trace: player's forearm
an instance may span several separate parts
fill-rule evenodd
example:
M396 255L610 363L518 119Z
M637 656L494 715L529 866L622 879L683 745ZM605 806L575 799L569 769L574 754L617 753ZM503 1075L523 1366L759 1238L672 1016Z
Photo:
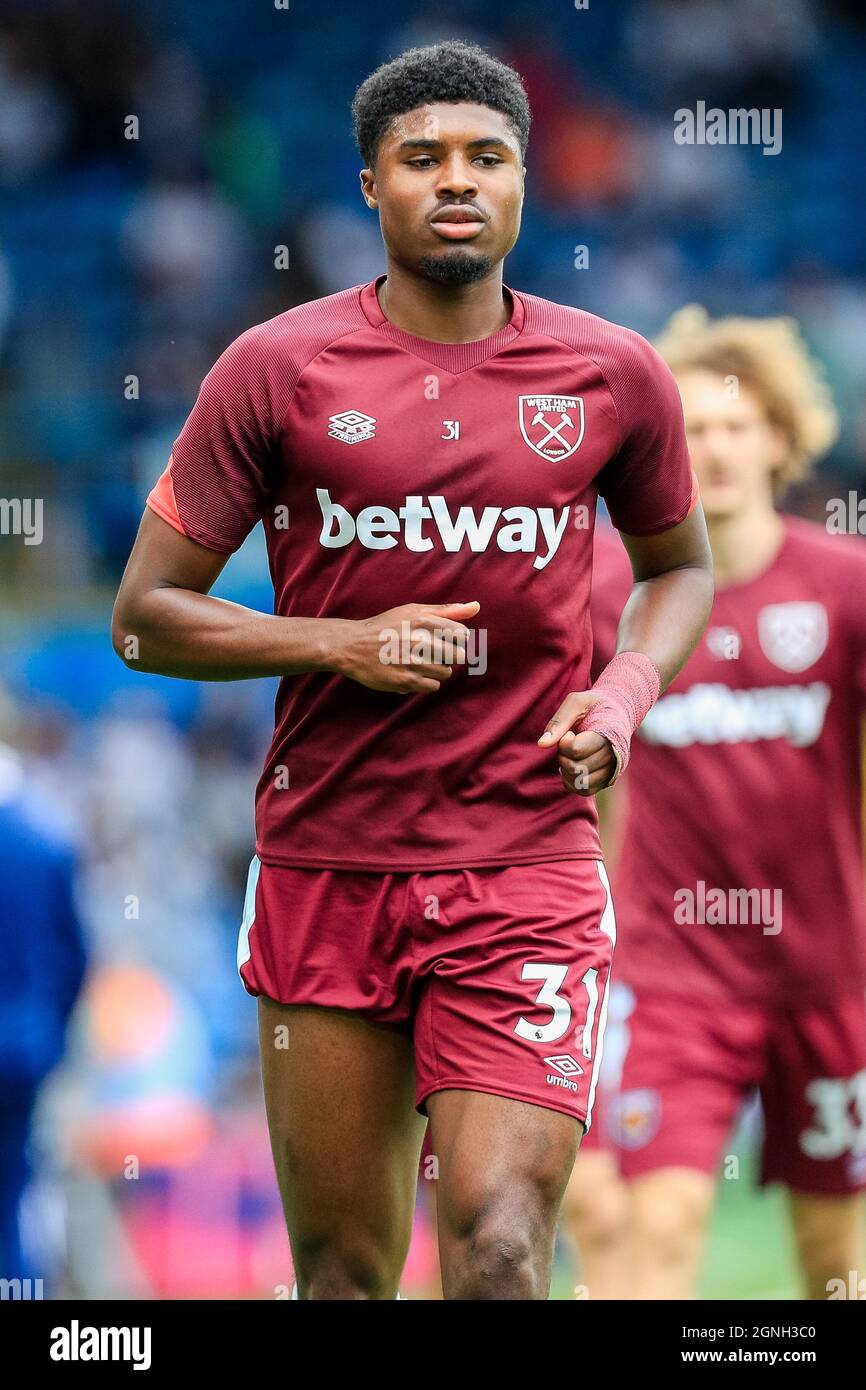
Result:
M117 605L113 618L112 637L115 650L129 668L174 677L208 681L233 680L334 669L339 630L347 626L346 620L275 616L254 611L226 600L166 585L148 592L132 605Z
M616 652L634 651L642 653L652 661L659 671L662 691L671 682L683 666L700 638L710 614L713 598L713 580L711 571L702 565L677 568L636 583L620 618Z

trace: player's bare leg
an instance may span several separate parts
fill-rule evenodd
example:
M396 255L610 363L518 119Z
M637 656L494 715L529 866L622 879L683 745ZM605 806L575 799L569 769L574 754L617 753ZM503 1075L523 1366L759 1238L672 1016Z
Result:
M427 1097L433 1149L439 1161L438 1212L439 1246L444 1298L450 1300L546 1300L549 1294L555 1236L563 1196L583 1129L579 1121L557 1111L480 1092L442 1090Z
M621 1299L628 1296L628 1280L626 1256L626 1238L628 1203L627 1190L619 1174L614 1156L606 1152L579 1152L567 1187L563 1207L563 1222L565 1229L578 1248L580 1259L580 1282L589 1298L595 1300Z
M631 1277L631 1297L641 1300L695 1299L711 1209L716 1185L711 1177L694 1169L671 1167L655 1171L628 1183L629 1197L627 1259Z
M805 1283L807 1299L827 1300L832 1289L831 1281L841 1280L847 1297L851 1297L850 1288L859 1290L860 1280L866 1280L866 1213L862 1194L846 1196L826 1196L789 1192L789 1205L799 1260Z
M394 1299L411 1237L419 1157L426 1122L414 1109L414 1065L411 1038L396 1030L378 1026L341 1010L285 1005L259 997L259 1037L265 1100L273 1155L301 1299Z

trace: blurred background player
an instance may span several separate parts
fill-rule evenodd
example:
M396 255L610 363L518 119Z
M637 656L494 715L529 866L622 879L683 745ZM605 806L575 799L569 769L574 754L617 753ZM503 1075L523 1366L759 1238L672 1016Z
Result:
M611 811L619 843L614 881L618 918L619 1038L608 1037L611 1089L602 1119L576 1166L567 1203L569 1226L581 1245L589 1296L656 1298L694 1297L720 1157L740 1107L753 1088L759 1088L764 1117L761 1181L787 1184L793 1233L808 1297L827 1298L833 1280L864 1276L862 1192L866 1183L866 946L861 827L861 717L866 699L866 546L818 525L776 512L774 499L832 445L838 427L830 396L791 319L709 318L693 305L675 314L657 345L673 370L683 398L687 433L710 533L718 589L708 627L692 657L643 725L635 742L625 808L618 792ZM593 612L596 661L606 661L632 577L619 540L609 533L596 539Z
M45 806L25 790L22 764L12 749L0 743L0 950L4 967L0 987L0 1278L21 1281L44 1279L46 1270L34 1257L22 1235L21 1204L31 1176L31 1125L40 1086L63 1055L67 1024L83 980L85 957L81 928L73 897L74 861L71 850L52 825ZM23 1284L14 1297L39 1297L35 1284Z

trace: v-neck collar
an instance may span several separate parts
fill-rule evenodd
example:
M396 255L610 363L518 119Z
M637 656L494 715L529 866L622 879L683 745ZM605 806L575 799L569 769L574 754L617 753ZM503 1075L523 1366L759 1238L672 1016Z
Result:
M360 294L361 307L368 321L387 338L405 350L452 374L462 373L486 361L519 336L524 326L525 308L520 295L506 286L502 286L511 298L512 314L508 323L487 338L463 343L446 343L425 339L402 330L388 320L381 309L376 289L387 277L382 275L362 287Z
M786 562L792 539L792 532L789 520L784 513L779 513L783 522L783 529L780 541L773 555L759 570L745 578L733 580L729 583L717 582L715 588L716 593L719 598L745 590L754 585L759 584L772 574L778 567Z

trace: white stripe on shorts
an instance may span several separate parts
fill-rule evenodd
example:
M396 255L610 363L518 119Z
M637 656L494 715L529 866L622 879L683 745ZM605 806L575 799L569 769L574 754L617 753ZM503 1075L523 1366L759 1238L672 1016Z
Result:
M254 855L250 864L244 902L242 919L238 935L237 952L237 967L239 974L243 964L249 960L251 955L249 943L249 934L255 919L256 890L260 872L261 863L257 855Z
M607 1020L608 1002L610 990L610 973L602 1000L587 1108L587 1115L585 1123L586 1132L589 1132L597 1085L602 1063L604 1034ZM611 942L612 954L616 943L616 923L613 903L609 881L603 861L596 860L598 873L606 894L606 902L599 923L600 930L608 936Z

